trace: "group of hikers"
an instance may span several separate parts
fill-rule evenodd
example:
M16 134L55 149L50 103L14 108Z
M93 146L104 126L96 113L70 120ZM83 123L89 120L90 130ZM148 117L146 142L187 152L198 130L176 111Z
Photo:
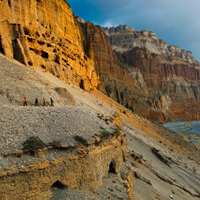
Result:
M28 98L24 97L23 106L28 106L27 99ZM54 101L51 97L50 99L50 106L53 107L54 107ZM39 99L37 98L35 98L35 106L39 106ZM46 102L47 104L47 101L44 97L43 99L43 106L47 106Z

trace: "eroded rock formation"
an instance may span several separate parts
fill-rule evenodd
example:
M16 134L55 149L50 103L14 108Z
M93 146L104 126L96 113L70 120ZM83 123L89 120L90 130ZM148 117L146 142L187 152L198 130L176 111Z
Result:
M95 190L101 186L103 178L110 172L120 175L120 170L123 160L122 154L124 146L124 135L118 131L113 123L105 123L104 119L100 119L95 112L90 109L79 106L45 107L32 107L34 106L23 107L0 105L1 110L0 121L4 120L4 125L1 129L0 154L0 199L4 200L9 199L49 199L52 195L51 187L65 187L69 189L74 189ZM39 146L38 142L43 143ZM120 119L115 122L119 123Z
M44 71L49 72L68 83L76 85L85 90L102 89L103 92L123 105L133 110L133 105L132 97L143 99L147 99L147 92L146 85L143 79L142 75L138 69L134 68L127 71L126 66L121 63L111 48L109 40L102 30L100 26L95 26L89 22L86 22L79 17L74 20L74 16L70 7L66 1L60 0L56 1L32 0L27 1L21 0L5 0L0 2L1 11L0 30L0 52L10 59L14 59L27 66L33 69L36 67L42 68ZM127 26L120 26L116 32L120 32L135 31ZM100 76L101 86L100 88L99 76Z
M200 66L199 62L195 60L191 52L183 50L181 48L174 46L169 46L161 40L156 37L155 33L146 30L142 31L136 31L133 29L120 26L120 32L118 27L115 29L103 29L110 38L111 44L121 62L128 66L129 71L133 68L138 68L141 72L148 88L149 95L158 96L159 101L151 98L147 100L148 105L154 106L164 111L169 112L172 118L184 120L199 120L200 105L199 101L200 97L200 86L199 82L200 78Z
M41 0L4 0L0 2L0 13L1 17L0 22L0 52L10 59L15 59L31 68L38 67L42 68L69 83L80 86L83 89L88 90L97 88L99 90L99 81L92 62L85 54L83 48L79 28L75 22L74 19L71 8L67 2L63 0L54 1L48 0L47 1Z
M142 48L146 48L152 53L163 55L168 57L171 56L175 56L191 63L195 63L196 61L193 56L192 52L184 50L177 46L171 45L170 46L162 40L157 38L156 34L153 32L148 30L138 31L137 31L129 26L126 25L124 26L121 25L115 28L113 27L109 28L102 28L105 33L109 36L111 41L112 49L118 51L122 53L132 49L136 47Z
M114 136L106 140L100 140L95 145L95 142L87 147L80 146L64 148L52 149L52 148L39 151L34 157L26 153L25 155L21 154L14 154L4 158L3 160L12 160L15 164L15 166L8 166L11 168L5 167L5 172L0 174L0 187L1 185L0 195L1 199L50 199L52 195L51 190L53 186L59 188L61 187L71 189L95 190L101 186L103 177L107 176L110 170L114 173L119 174L122 163L123 162L122 155L121 141ZM20 161L23 165L19 165ZM50 155L56 156L54 158Z
M109 39L102 30L101 26L94 26L91 22L84 23L80 23L83 33L85 37L87 46L88 54L90 54L90 57L93 58L96 70L99 75L101 84L101 90L110 97L115 100L119 103L125 106L129 109L143 115L143 116L148 118L157 120L157 118L162 119L163 122L169 118L162 112L166 110L163 106L157 107L157 104L162 104L160 100L156 95L152 95L148 93L147 89L146 84L140 71L138 68L130 68L122 63L117 57L113 51L111 47ZM115 30L110 30L110 34L125 33L129 30L131 32L135 30L127 26L120 26ZM156 104L148 104L149 98L159 103ZM79 16L78 18L79 22L80 20ZM108 29L105 30L108 31Z
M100 26L94 26L92 23L88 22L86 23L80 23L80 27L81 26L86 39L86 43L90 45L90 52L92 52L92 57L94 61L95 68L100 77L102 91L110 97L114 99L121 104L125 104L130 101L131 97L135 92L139 92L144 94L145 96L146 92L146 86L140 73L139 70L132 70L132 74L127 73L126 68L118 59L111 48L109 40L102 30Z

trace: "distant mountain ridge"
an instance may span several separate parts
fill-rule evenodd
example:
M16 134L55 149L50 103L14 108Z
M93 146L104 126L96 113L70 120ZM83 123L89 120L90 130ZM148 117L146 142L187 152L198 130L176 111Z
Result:
M109 27L111 28L105 27L107 28L102 27L103 31L108 35L115 35L115 34L124 32L129 31L135 31L135 29L127 25L120 25L116 27Z
M160 39L158 39L155 33L148 30L138 31L126 25L121 25L117 27L102 28L105 34L109 37L111 46L120 61L125 65L128 72L136 68L140 70L147 87L148 93L150 96L157 93L163 94L163 95L157 97L159 101L152 100L148 98L142 101L149 105L161 110L165 107L165 113L169 113L172 118L184 121L191 120L198 120L200 117L200 83L199 85L200 77L200 64L194 57L190 51L186 51L176 46L171 45L169 46ZM162 102L162 106L159 105L158 101ZM162 100L164 94L164 97L165 101ZM165 95L169 95L169 98Z
M122 53L126 51L130 50L136 47L143 48L147 48L151 53L155 53L161 55L171 56L175 56L186 61L190 63L195 63L197 62L194 57L192 53L192 52L184 50L177 46L171 45L169 45L162 40L157 38L156 34L154 32L147 30L137 31L133 28L129 26L125 25L120 25L116 27L106 28L102 28L102 29L110 38L112 49L118 51Z

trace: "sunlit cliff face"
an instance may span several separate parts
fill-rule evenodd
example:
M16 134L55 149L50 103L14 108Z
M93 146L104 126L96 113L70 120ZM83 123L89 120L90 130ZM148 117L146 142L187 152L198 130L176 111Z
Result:
M0 49L3 54L9 58L15 59L31 68L37 67L42 68L59 78L67 82L81 87L86 90L94 89L99 87L99 82L98 77L94 70L93 61L85 55L81 35L79 28L75 22L72 11L67 2L61 0L57 1L44 1L40 0L36 1L27 1L21 0L18 2L11 0L12 1L0 2L2 8L0 12L1 16L0 29Z

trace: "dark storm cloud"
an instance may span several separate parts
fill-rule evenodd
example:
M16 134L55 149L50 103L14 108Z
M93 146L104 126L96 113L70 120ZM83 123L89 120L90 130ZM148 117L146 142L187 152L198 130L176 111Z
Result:
M68 2L75 13L87 21L90 21L95 24L98 24L102 26L115 26L127 24L137 30L142 30L147 29L152 31L156 33L157 37L170 45L172 44L179 46L183 49L192 51L195 58L200 62L200 49L199 51L200 43L200 0L122 0L79 0L81 1L68 0Z

